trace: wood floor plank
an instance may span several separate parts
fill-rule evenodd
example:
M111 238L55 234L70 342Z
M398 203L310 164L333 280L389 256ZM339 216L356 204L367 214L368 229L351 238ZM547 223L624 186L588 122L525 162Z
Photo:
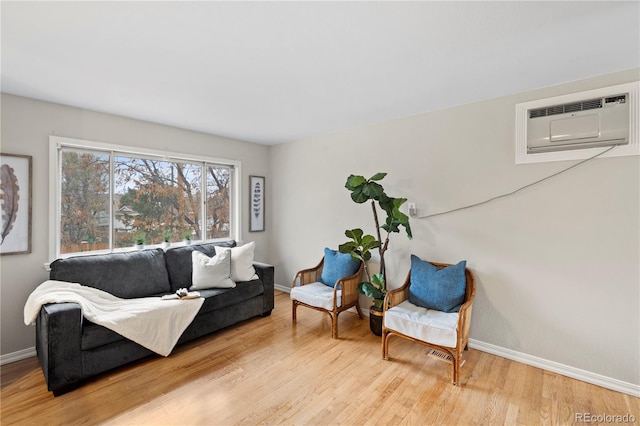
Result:
M390 340L390 360L382 361L380 339L369 332L368 321L351 312L341 313L339 321L340 339L331 339L330 317L312 310L299 307L297 324L292 323L288 294L276 292L276 307L270 317L253 319L217 333L180 346L167 358L153 357L112 371L90 380L74 391L56 398L47 390L36 357L1 367L0 420L1 425L174 425L329 424L364 425L574 424L576 413L622 415L629 413L640 421L640 399L471 349L466 352L461 374L462 388L450 385L450 365L428 354L424 346L396 338Z

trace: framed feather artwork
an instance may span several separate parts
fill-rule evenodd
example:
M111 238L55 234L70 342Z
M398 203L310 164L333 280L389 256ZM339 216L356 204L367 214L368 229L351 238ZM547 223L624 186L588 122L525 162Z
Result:
M31 232L32 156L0 153L0 200L1 214L0 255L31 253Z
M250 223L249 232L265 231L265 227L264 208L265 204L264 200L265 188L265 178L260 176L250 176L250 212L249 225Z

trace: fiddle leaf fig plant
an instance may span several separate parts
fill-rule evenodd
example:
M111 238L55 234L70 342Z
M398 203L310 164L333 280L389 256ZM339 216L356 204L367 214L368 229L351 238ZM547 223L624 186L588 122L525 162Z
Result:
M352 240L342 244L339 247L340 252L345 253L349 253L355 259L359 261L361 260L368 261L371 257L371 250L380 247L380 242L371 235L365 235L361 229L353 229L345 231L345 235Z
M412 234L408 216L400 211L400 207L406 202L407 198L397 198L388 196L380 182L388 173L377 173L368 179L358 175L350 175L347 179L345 186L351 193L352 200L360 205L370 201L376 229L376 236L366 234L359 228L348 230L344 234L351 240L340 245L338 250L342 253L349 253L354 259L363 261L366 278L358 287L359 292L374 299L374 305L380 309L387 290L386 283L386 272L384 256L388 248L391 233L400 233L401 227L405 230L408 238L412 239ZM373 249L378 249L380 260L380 272L370 275L367 263L371 258L371 253ZM386 215L386 219L381 226L378 215L378 206ZM381 229L387 232L383 241Z
M370 282L361 282L358 286L358 291L366 296L373 298L375 308L381 308L386 294L384 276L380 273L376 273L371 276Z
M352 240L339 245L339 252L350 254L355 260L363 262L367 282L371 282L372 278L369 271L367 263L371 258L371 250L375 249L380 247L380 243L373 235L364 235L364 233L361 229L358 228L345 231L345 235ZM358 287L359 292L362 283Z

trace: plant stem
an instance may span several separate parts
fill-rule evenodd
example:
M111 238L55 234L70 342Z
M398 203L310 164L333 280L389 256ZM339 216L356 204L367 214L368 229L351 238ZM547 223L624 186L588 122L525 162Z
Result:
M378 247L379 251L380 259L380 272L383 277L383 290L387 291L386 290L386 271L384 259L384 255L387 249L389 241L389 234L387 233L386 239L383 245L381 235L379 221L374 199L373 201L372 199L371 204L373 212L376 229L378 241L379 241L381 245Z
M366 280L367 282L371 282L371 277L368 269L367 262L363 260L362 260L364 267L365 274L366 276Z
M384 256L387 250L389 242L389 234L388 232L385 241L385 242L380 248L380 271L383 277L383 290L385 290L385 292L387 288L386 271L386 266Z
M373 201L372 199L371 204L372 208L374 217L376 230L378 239L379 242L382 243L380 228L377 212L374 199ZM380 248L379 246L379 250L380 252Z

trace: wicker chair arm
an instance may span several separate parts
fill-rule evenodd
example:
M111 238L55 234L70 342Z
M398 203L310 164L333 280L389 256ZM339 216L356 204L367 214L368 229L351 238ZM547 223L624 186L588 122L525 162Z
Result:
M410 271L407 276L403 285L399 288L387 291L383 305L384 311L391 307L395 306L408 299L410 280Z
M315 282L318 282L321 275L324 259L323 257L317 266L301 270L296 273L293 279L291 287L301 286Z
M465 270L466 275L467 285L465 297L466 299L459 311L459 318L457 328L458 339L460 340L459 347L467 344L470 327L473 306L473 302L475 298L475 278L472 272L468 270Z
M360 263L360 266L356 273L350 276L339 279L334 287L334 301L338 300L337 299L337 291L341 289L341 294L342 306L346 305L353 301L359 300L359 294L357 290L358 285L361 281L361 277L363 270L363 263Z
M460 306L459 311L460 316L461 316L467 312L468 310L472 309L473 301L474 300L468 300Z

